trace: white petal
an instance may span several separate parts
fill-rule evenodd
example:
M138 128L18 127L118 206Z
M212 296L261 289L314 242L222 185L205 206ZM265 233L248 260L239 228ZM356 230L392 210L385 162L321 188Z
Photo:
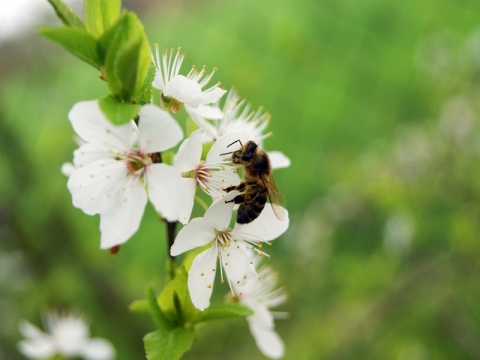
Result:
M74 157L73 162L76 167L79 167L87 165L97 160L105 158L114 158L116 154L109 153L107 148L103 146L91 143L87 143L82 145L74 151Z
M102 210L100 215L101 249L107 249L125 242L138 230L145 206L147 202L147 197L145 189L141 182L136 177L130 177L125 179L123 186L114 193L113 193L109 203L109 207Z
M177 221L187 199L187 198L182 186L178 186L182 179L181 172L174 167L161 163L163 164L155 164L148 166L146 171L148 191L148 196L157 211L161 213L168 221Z
M238 131L234 131L226 134L217 139L213 144L207 156L207 162L211 163L226 160L231 158L231 153L236 150L239 150L243 144L247 143L251 139L248 132Z
M68 177L71 176L76 169L76 168L72 163L68 162L64 163L63 163L61 167L61 173L66 176Z
M125 150L130 148L130 146L135 139L136 131L136 126L133 121L119 126L113 125L105 116L101 110L96 100L91 101L85 101L75 104L68 114L68 116L76 133L85 141L104 146L107 148Z
M122 182L126 175L126 165L121 162L110 158L106 158L94 162L83 167L77 168L69 178L67 185L72 195L72 201L74 206L79 208L87 214L91 215L99 213L105 208L109 206L109 197L113 189L117 188L119 182Z
M151 153L160 152L171 148L177 144L183 137L183 131L176 121L169 113L154 105L149 104L142 106L140 111L139 130L139 135L140 149L147 153Z
M23 336L27 338L32 339L39 338L47 336L47 334L43 332L37 327L29 322L25 320L22 320L19 325L19 329Z
M193 108L187 105L184 106L186 110L192 120L199 128L203 130L202 138L202 142L210 141L218 137L217 134L217 128L214 126L196 111L203 107L202 105L198 108Z
M18 347L20 352L26 357L32 359L45 359L50 357L54 355L56 351L55 350L53 339L45 337L37 338L33 340L22 341L18 343Z
M242 301L243 304L251 308L254 314L248 317L248 321L250 325L266 329L274 329L275 328L273 317L271 313L266 306L260 304L254 301ZM257 280L260 281L262 280Z
M202 140L201 138L202 134L202 130L197 130L191 133L190 137L183 141L175 157L174 164L180 171L184 172L188 171L193 170L199 165L201 159L202 149Z
M220 99L227 91L218 87L215 88L209 91L203 93L203 95L201 101L202 104L209 104L214 103Z
M275 239L284 233L288 229L289 221L288 213L285 209L285 216L282 221L277 218L270 204L267 203L257 219L247 224L243 224L243 225L236 223L233 231L238 237L250 240L263 241L270 241Z
M198 247L203 246L211 242L215 239L215 231L210 224L206 222L202 217L193 219L185 226L180 230L175 239L175 241L171 248L170 252L172 256L176 256L180 254L190 250Z
M115 351L111 344L107 341L103 339L95 338L90 340L84 347L82 351L82 355L88 360L108 360L113 359L115 355Z
M278 359L283 357L285 350L283 341L273 329L265 328L257 326L249 323L251 332L255 340L258 347L263 354L268 357L272 359Z
M204 218L213 228L219 231L223 231L227 229L230 223L234 204L233 202L225 203L237 193L231 192L229 197L222 198L216 201L209 207L205 213Z
M183 202L183 206L179 213L178 220L184 225L188 223L190 219L194 204L196 187L196 181L192 178L182 178L176 186L182 186L185 197Z
M191 300L195 307L202 311L210 305L210 298L212 293L216 270L217 252L215 248L210 248L196 256L189 271L188 284Z
M268 151L268 156L270 160L271 165L273 169L285 168L290 166L291 162L289 158L281 152L277 151Z
M200 85L196 81L189 79L182 75L177 75L171 79L167 85L163 93L167 96L171 97L181 102L193 107L197 107L201 104L202 93Z
M190 115L190 111L203 118L213 120L218 120L222 118L224 114L222 110L217 106L213 105L201 105L196 108L191 108L187 106L186 107L187 113L188 111Z
M247 256L246 252L243 251L243 245L234 242L228 247L224 247L220 248L221 256L220 255L221 264L225 271L230 284L234 286L243 286L249 279L254 280L255 271L252 259Z

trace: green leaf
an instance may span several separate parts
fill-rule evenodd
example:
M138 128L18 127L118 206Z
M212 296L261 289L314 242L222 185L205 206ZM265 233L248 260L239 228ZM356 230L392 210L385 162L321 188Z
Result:
M168 282L158 298L159 305L165 315L172 321L179 325L188 324L192 324L196 322L201 312L195 308L190 298L190 295L188 289L188 275L185 269L182 266L176 273L175 278Z
M82 20L65 4L60 0L48 0L53 7L58 17L65 26L77 27L78 28L85 29L85 26Z
M160 330L161 329L165 330L168 329L170 330L174 328L171 323L167 319L157 303L157 299L152 289L153 288L148 287L146 292L147 300L150 312L154 321Z
M149 304L148 304L147 300L143 299L141 300L136 300L132 302L129 306L129 310L132 312L149 312L150 310Z
M121 0L85 0L85 18L88 31L96 37L100 36L116 22L119 16L121 7Z
M136 118L141 106L138 104L132 104L127 102L123 102L111 96L107 96L99 99L99 105L102 111L105 115L112 123L116 125L120 125L126 123L131 120Z
M140 93L142 89L151 63L150 48L142 25L134 13L125 12L114 26L99 39L100 47L100 55L104 60L105 65L104 72L111 94L118 97L124 101L133 101Z
M138 93L138 96L136 96L135 101L141 104L146 104L151 102L152 94L152 85L154 78L156 70L155 64L151 63L150 64L147 73L146 77Z
M199 322L236 317L245 317L253 315L253 311L248 307L238 303L224 303L222 304L218 304L212 305L206 310L202 314L199 320Z
M188 328L178 327L172 330L164 329L160 329L147 334L144 338L144 342L146 353L147 360L180 360L184 353L191 349L195 336L195 332L194 328Z
M95 38L85 30L75 27L55 27L51 28L41 28L38 30L41 35L59 44L72 54L96 68L100 68L100 58L98 54L98 44Z

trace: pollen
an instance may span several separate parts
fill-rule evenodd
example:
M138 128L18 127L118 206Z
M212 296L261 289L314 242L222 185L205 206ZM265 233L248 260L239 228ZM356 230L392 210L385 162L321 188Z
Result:
M199 275L203 277L205 274L203 272Z
M227 266L228 266L228 262L225 262L224 265Z
M209 283L207 286L208 289L211 289L212 287L211 283L210 285Z
M243 276L244 281L245 280L247 279L247 275L245 273Z

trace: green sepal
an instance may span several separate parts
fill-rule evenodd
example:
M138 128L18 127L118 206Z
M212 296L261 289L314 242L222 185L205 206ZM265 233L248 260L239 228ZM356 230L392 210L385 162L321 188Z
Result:
M162 311L168 319L178 325L187 325L194 324L197 320L201 313L198 309L195 308L191 300L188 288L188 274L184 267L180 267L177 271L174 279L169 281L164 288L158 298L158 303Z
M89 32L96 37L100 36L116 22L120 14L121 4L121 0L85 0L85 16L86 26Z
M250 308L239 303L235 303L231 303L215 304L211 306L202 313L200 318L199 318L198 322L202 322L221 319L237 317L246 317L254 314Z
M116 125L120 125L128 122L136 118L141 107L139 104L132 104L128 102L124 102L112 96L106 96L99 99L99 105L102 111L109 121Z
M110 93L124 101L132 101L139 96L144 84L151 62L150 48L142 25L134 13L124 12L112 28L99 38L100 48L100 55L103 60L104 57L104 65L103 73L108 83Z
M77 27L45 27L38 30L39 34L55 42L63 47L72 54L98 69L101 65L100 58L98 52L98 44L95 38L85 30Z
M159 329L168 330L172 330L174 326L167 318L163 312L160 308L155 295L151 287L147 287L146 296L147 296L147 300L149 311L155 323Z
M136 300L131 303L128 308L130 312L144 313L148 313L150 310L148 302L146 299L142 299L140 300Z
M190 328L178 327L172 330L164 329L159 329L145 335L144 342L146 353L147 360L174 360L181 359L186 352L191 349L195 336L195 328Z
M60 0L48 0L54 9L57 16L65 26L74 27L82 29L85 29L85 26L82 20L65 4Z

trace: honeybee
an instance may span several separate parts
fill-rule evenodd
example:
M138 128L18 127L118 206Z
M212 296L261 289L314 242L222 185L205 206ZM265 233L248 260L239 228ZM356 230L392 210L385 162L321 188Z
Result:
M282 194L278 191L271 173L271 167L270 160L266 152L262 149L253 141L248 141L244 146L239 139L227 146L229 147L238 142L242 148L232 152L221 154L222 155L232 154L231 161L235 164L243 165L244 169L244 180L238 185L228 187L224 189L227 193L236 190L241 193L226 203L233 202L240 205L237 212L237 223L242 224L246 224L251 222L257 218L263 210L268 199L270 202L275 215L281 221L284 217L285 208L278 205L284 203L284 199Z

